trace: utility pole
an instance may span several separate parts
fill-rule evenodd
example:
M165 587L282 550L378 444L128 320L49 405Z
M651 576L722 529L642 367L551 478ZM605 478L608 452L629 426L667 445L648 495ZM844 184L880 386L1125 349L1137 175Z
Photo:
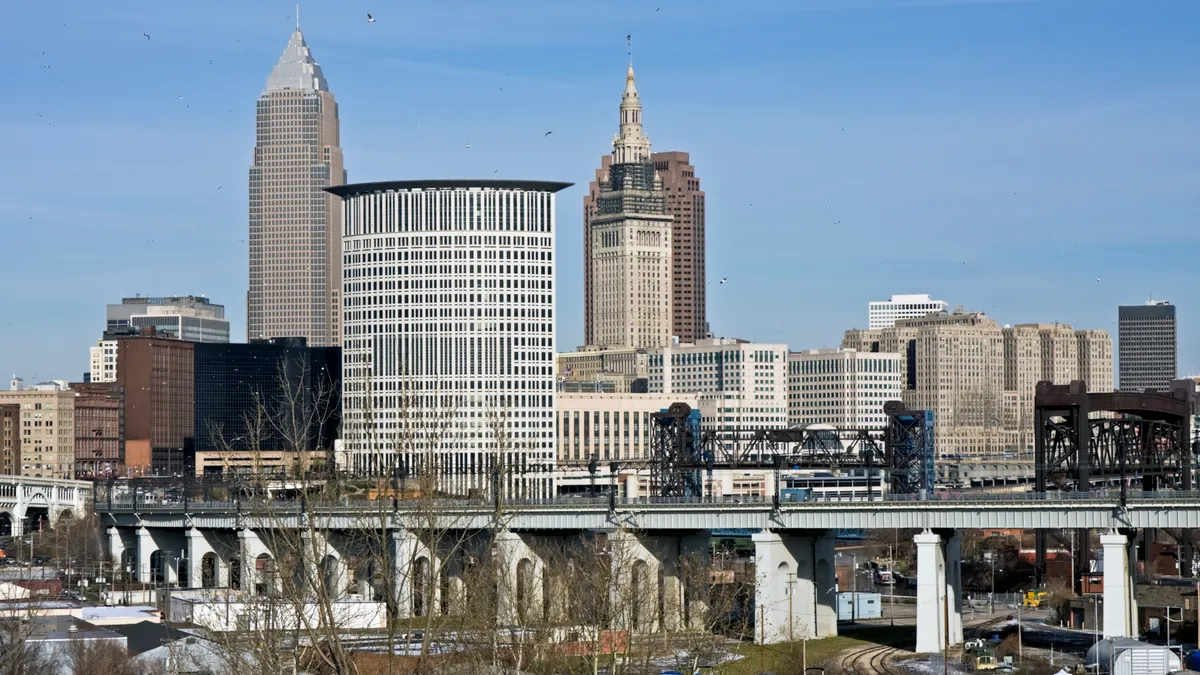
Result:
M991 592L989 597L990 607L990 613L994 615L995 611L994 597L995 595L995 553L990 551L985 553L985 557L989 561L991 569Z
M894 601L895 597L894 593L896 582L896 566L893 553L894 551L893 547L889 546L889 565L890 569L889 584L889 605L890 625L895 627L895 605Z
M852 585L852 591L851 600L852 612L851 623L856 623L857 615L857 577L858 573L857 562L857 554L852 554L852 567L851 571Z
M1018 661L1023 663L1023 630L1021 612L1023 602L1019 602L1017 606L1018 612Z

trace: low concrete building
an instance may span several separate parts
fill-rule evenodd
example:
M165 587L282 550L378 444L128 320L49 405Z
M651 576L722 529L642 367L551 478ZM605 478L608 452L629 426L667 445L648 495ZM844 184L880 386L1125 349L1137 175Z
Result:
M557 387L560 392L596 393L647 393L648 357L647 350L635 348L616 348L608 349L591 346L580 348L574 352L556 354Z
M665 394L589 394L560 393L557 397L555 428L557 466L563 469L584 466L593 458L600 462L651 458L653 454L652 443L652 415L669 407L673 402L682 401L695 408L699 407L696 396Z
M314 624L322 620L318 615L321 608L314 601L298 607L289 600L256 595L225 589L196 589L172 592L167 613L167 620L172 623L186 623L218 632L262 630L294 631L303 623ZM349 597L331 602L330 609L335 624L342 630L365 630L387 628L387 612L385 603Z

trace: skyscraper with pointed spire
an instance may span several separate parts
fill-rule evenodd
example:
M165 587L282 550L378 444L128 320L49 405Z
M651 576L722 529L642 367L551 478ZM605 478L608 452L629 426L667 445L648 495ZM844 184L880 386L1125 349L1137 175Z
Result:
M673 217L667 211L663 183L651 162L650 141L642 128L642 110L633 68L630 64L620 107L620 126L614 138L611 161L598 178L593 207L585 212L587 311L588 343L602 347L663 347L670 343L672 332L671 310L672 286L671 254Z
M673 151L652 153L642 127L642 108L630 66L621 106L621 128L614 141L614 153L602 157L601 164L584 200L584 253L585 341L587 345L601 345L604 341L598 329L599 322L608 320L594 303L593 284L598 282L592 256L593 222L600 214L600 191L610 188L610 170L613 164L647 158L661 182L665 213L672 218L670 242L670 277L668 342L671 335L685 342L694 342L707 336L705 262L705 197L687 152Z
M298 23L257 102L256 139L249 177L249 288L247 302L247 334L250 339L276 337L306 337L310 346L333 346L341 344L341 199L323 191L326 187L345 184L337 104L319 65L315 62L302 34Z

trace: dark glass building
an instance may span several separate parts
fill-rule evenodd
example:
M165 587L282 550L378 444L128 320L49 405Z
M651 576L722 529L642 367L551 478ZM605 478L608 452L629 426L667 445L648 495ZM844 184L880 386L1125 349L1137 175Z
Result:
M305 338L254 339L249 344L195 343L194 377L195 391L194 437L198 454L215 453L223 456L219 463L197 461L197 472L216 473L223 467L236 466L247 471L259 461L252 457L273 456L261 470L291 470L294 466L280 466L278 462L295 463L297 458L285 459L278 453L331 452L339 430L341 414L340 399L341 347L308 347Z
M1177 376L1177 332L1175 307L1164 301L1150 301L1142 306L1119 306L1119 390L1139 392L1150 388L1165 392L1170 390L1170 384Z

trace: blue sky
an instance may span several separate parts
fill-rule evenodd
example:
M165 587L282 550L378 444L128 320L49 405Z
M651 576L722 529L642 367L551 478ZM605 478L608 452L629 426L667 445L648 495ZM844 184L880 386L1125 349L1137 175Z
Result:
M344 0L303 5L301 26L340 103L343 148L351 180L492 176L573 181L558 203L559 348L576 346L582 339L581 200L587 183L612 140L626 61L625 34L631 34L648 135L655 150L689 150L708 199L708 275L730 281L710 291L709 317L715 333L806 348L837 345L845 328L865 326L867 301L902 292L922 292L987 313L1002 323L1058 321L1116 332L1116 305L1140 303L1153 293L1180 306L1180 370L1200 373L1200 333L1197 326L1200 201L1200 4L1190 0L1129 1L843 0L454 1ZM0 117L0 376L79 379L104 322L103 305L127 294L203 293L226 305L236 336L245 336L247 170L253 142L253 105L292 28L293 3L262 0L7 3L0 11L0 61L7 66Z

